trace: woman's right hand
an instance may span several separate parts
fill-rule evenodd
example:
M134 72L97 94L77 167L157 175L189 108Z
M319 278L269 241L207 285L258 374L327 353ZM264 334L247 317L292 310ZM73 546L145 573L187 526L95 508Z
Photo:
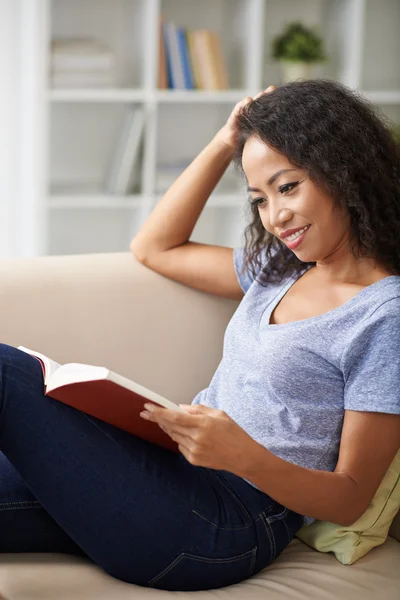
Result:
M263 91L258 94L253 98L249 96L240 101L236 104L229 117L226 123L218 132L216 136L221 142L233 149L235 148L235 143L237 131L237 117L240 112L242 108L251 102L265 93L271 92L275 90L277 86L271 85Z

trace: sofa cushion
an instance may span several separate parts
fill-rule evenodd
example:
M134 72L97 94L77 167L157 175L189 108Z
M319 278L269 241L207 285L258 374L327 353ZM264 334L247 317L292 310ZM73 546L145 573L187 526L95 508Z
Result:
M196 600L227 598L227 589L229 589L229 600L304 600L336 600L341 597L350 600L377 600L398 600L400 585L400 543L389 537L385 544L373 550L353 566L343 566L330 554L318 553L296 538L272 564L254 577L237 585L220 590L195 592ZM24 600L28 598L46 600L130 600L138 598L145 600L166 600L176 593L183 600L194 598L193 592L169 592L139 587L116 580L97 567L81 558L57 554L24 554L11 555L1 555L0 566L0 594L10 600Z
M352 526L345 527L325 521L316 521L308 526L304 526L295 534L301 540L320 552L333 552L338 560L344 564L352 564L367 553L374 547L384 543L387 537L391 524L400 509L400 451L399 449L367 510Z

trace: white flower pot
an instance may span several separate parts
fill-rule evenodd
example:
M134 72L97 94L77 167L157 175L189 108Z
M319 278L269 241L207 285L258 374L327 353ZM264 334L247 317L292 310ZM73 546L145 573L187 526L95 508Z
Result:
M313 66L311 63L307 63L299 61L280 61L281 69L281 77L282 83L286 83L300 79L312 79Z

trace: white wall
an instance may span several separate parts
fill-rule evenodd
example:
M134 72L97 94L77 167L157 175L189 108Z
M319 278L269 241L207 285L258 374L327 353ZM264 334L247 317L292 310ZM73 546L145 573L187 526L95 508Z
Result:
M17 202L18 158L18 141L19 137L17 133L19 113L19 66L20 62L19 49L19 42L20 4L18 0L1 0L0 9L0 258L16 255Z

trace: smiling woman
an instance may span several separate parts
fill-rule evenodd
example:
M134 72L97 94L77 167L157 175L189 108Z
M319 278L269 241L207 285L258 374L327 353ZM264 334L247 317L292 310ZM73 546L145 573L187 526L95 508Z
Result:
M259 272L258 280L261 284L284 279L288 275L301 272L305 265L312 265L328 279L342 278L365 279L365 274L375 272L373 279L382 274L400 274L400 253L398 249L398 232L400 228L400 149L390 130L390 124L373 104L336 81L313 80L286 84L247 103L238 114L235 163L247 179L252 220L245 231L246 253L243 270L260 271L260 248L270 257L268 268ZM311 229L299 242L291 245L285 234L310 225ZM353 259L348 258L348 247Z
M0 552L67 552L86 556L116 578L148 587L180 591L226 587L253 576L275 560L302 527L320 519L346 527L364 514L400 446L400 262L398 249L400 225L399 149L372 111L351 93L333 82L311 81L290 84L237 104L227 122L173 184L132 241L131 250L148 268L204 291L240 300L225 332L222 359L209 384L181 411L148 407L141 416L155 422L177 443L180 453L171 452L45 396L41 366L34 357L8 345L0 343L0 450L7 459L1 460L0 511ZM250 243L244 248L224 248L188 241L201 211L236 152L253 201ZM260 259L259 273L247 267L248 253Z

